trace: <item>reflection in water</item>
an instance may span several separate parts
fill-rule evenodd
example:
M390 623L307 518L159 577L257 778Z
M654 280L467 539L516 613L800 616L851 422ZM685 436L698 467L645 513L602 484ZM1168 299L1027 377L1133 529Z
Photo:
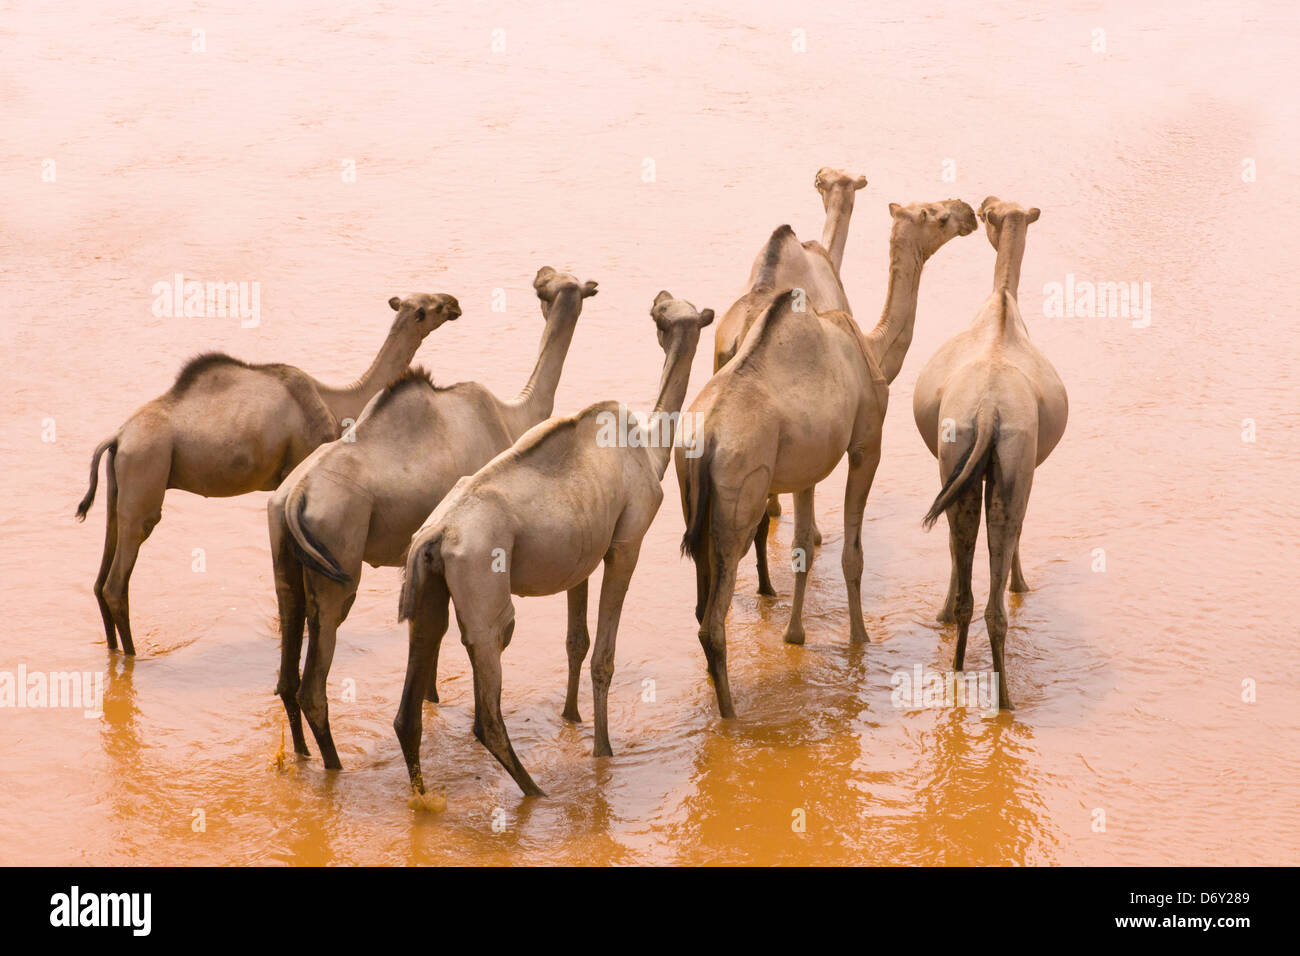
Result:
M1295 620L1294 490L1300 333L1288 312L1296 243L1275 214L1300 198L1281 158L1300 153L1300 130L1275 92L1291 77L1295 24L1251 8L1168 11L1112 2L1052 13L1013 3L994 29L961 5L900 20L818 6L800 10L808 53L789 53L788 6L764 0L703 20L687 0L670 0L642 13L581 3L541 11L509 1L447 13L405 3L356 25L277 5L236 17L206 55L161 45L147 15L88 11L80 32L28 4L5 20L16 38L3 91L10 158L4 251L9 399L0 418L0 499L7 502L0 556L10 626L0 670L107 670L101 721L60 709L0 710L0 861L97 864L600 863L1285 863L1300 854L1298 660L1279 621ZM579 324L555 402L559 414L608 398L644 406L662 365L646 310L661 287L715 310L733 300L762 241L783 221L810 239L824 219L811 175L825 164L864 170L842 272L865 325L888 285L888 203L996 195L1044 210L1025 253L1020 312L1070 390L1070 430L1036 477L1021 552L1031 592L1010 599L1009 665L1017 711L989 721L966 709L895 709L890 675L950 665L953 632L928 626L943 600L950 569L946 534L919 530L938 474L907 413L917 372L937 347L969 322L990 287L994 253L977 234L926 267L911 350L892 388L881 461L863 523L866 648L850 648L840 563L843 469L818 486L818 524L826 535L808 584L804 648L781 643L790 605L790 513L771 532L775 600L756 597L752 557L743 561L727 637L738 720L720 721L696 635L693 571L678 553L682 524L672 472L625 603L609 705L614 758L593 759L591 726L563 722L565 597L527 600L503 663L503 707L515 746L550 798L526 801L472 734L472 682L456 636L444 642L439 705L425 705L422 764L448 803L437 815L408 808L405 770L392 728L407 658L394 569L368 571L333 657L328 704L345 771L330 775L315 755L272 770L284 716L274 692L279 653L263 494L215 501L173 492L134 574L131 602L143 658L107 657L91 587L102 546L103 495L84 526L71 521L92 448L141 402L164 391L185 359L204 350L299 365L328 382L353 378L391 322L388 296L447 289L466 313L433 335L418 357L442 384L471 378L509 395L534 365L538 317L530 281L541 264L574 269L602 284ZM153 315L153 285L179 272L207 281L261 283L261 323ZM1070 277L1151 285L1152 322L1046 315L1041 289ZM997 42L1018 50L1016 70L988 72L985 58L951 55ZM988 639L977 615L966 655L971 671L989 668ZM57 178L33 186L31 156L57 158ZM983 543L973 581L977 608L988 594ZM708 378L707 341L693 370L691 397ZM1107 23L1107 55L1089 48L1096 22ZM506 23L506 52L479 41ZM1093 832L1093 809L1107 810L1108 831ZM593 716L586 677L579 708Z

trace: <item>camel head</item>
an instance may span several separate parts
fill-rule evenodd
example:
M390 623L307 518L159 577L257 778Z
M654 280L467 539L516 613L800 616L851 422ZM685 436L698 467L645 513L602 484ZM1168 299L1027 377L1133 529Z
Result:
M713 321L714 311L710 308L698 312L691 303L674 297L667 291L661 291L654 300L650 313L657 327L660 346L667 353L689 347L689 354L694 354L701 330Z
M889 209L893 222L891 234L891 244L902 242L914 246L920 253L923 259L927 259L953 237L969 235L977 226L976 215L969 205L959 199L949 199L944 201L903 205L891 202Z
M814 182L815 187L821 195L825 209L829 211L832 205L838 202L846 202L851 206L854 193L868 184L865 176L854 177L841 170L823 166L816 175Z
M593 281L582 283L572 274L560 272L549 266L540 268L534 280L533 286L540 301L543 318L549 317L550 309L565 291L577 292L579 300L597 295L597 282Z
M987 236L994 248L998 248L1003 222L1010 216L1013 222L1018 219L1022 221L1025 227L1038 220L1041 210L1035 206L1027 210L1016 203L1001 200L994 196L988 196L982 202L979 211L979 218L985 223Z
M418 341L445 322L454 320L462 314L456 297L444 293L436 294L413 294L403 299L395 296L388 300L390 307L397 313L390 334L409 333Z

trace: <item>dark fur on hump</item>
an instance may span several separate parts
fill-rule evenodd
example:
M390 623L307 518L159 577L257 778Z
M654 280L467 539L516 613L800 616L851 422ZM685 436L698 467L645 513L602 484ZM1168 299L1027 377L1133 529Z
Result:
M754 289L761 289L770 288L773 282L777 267L780 261L784 244L788 240L798 241L791 226L786 223L774 230L763 250L762 254L763 258L754 285Z
M233 366L248 369L256 368L250 364L223 353L217 352L211 352L198 355L188 361L181 369L172 387L172 393L182 394L189 388L206 372L214 368L224 366Z
M426 387L436 391L446 390L434 384L430 371L421 366L410 366L405 370L382 391L376 401L374 408L375 412L387 404L396 396L412 388Z

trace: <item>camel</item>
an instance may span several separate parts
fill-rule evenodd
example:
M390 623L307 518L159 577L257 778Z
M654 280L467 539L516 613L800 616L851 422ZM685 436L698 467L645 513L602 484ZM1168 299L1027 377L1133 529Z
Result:
M818 311L840 310L852 314L839 274L856 192L868 184L865 176L853 177L841 170L823 166L815 176L814 185L821 196L826 215L821 242L799 243L788 224L777 229L754 260L745 292L719 320L714 341L714 373L733 357L756 320L765 310L778 292L785 289L803 289L808 304ZM769 521L760 524L755 540L760 594L772 596L766 551ZM778 496L770 495L767 515L774 518L782 514ZM814 544L821 544L822 536L814 521Z
M273 488L316 447L339 436L344 421L356 418L370 398L406 370L427 333L462 314L457 300L449 294L419 294L387 301L396 314L385 341L367 371L353 385L343 388L328 387L292 365L247 363L222 353L206 353L188 361L168 391L138 409L114 435L99 444L92 455L89 490L77 508L76 519L83 522L96 494L100 457L107 451L108 510L103 558L94 587L110 650L116 650L118 632L126 655L135 655L129 619L128 585L140 548L160 521L165 491L174 488L207 497L230 497Z
M999 709L1013 709L1005 679L1004 648L1007 624L1003 595L1009 579L1012 592L1029 591L1021 568L1019 541L1034 473L1061 440L1068 415L1067 393L1055 369L1030 340L1016 300L1028 225L1039 219L1040 211L990 196L978 210L996 254L993 289L970 326L944 344L923 369L915 387L913 408L916 424L931 453L939 459L942 488L923 521L928 529L942 513L948 516L952 565L948 593L938 621L959 625L953 669L961 672L973 606L971 574L980 521L981 485L988 525L987 538L990 566L990 591L985 616L999 688Z
M847 311L798 311L793 290L782 292L766 308L732 360L707 383L691 407L699 457L675 456L686 527L681 549L696 562L698 631L724 719L735 715L726 668L725 619L735 587L736 568L764 514L768 493L795 492L795 590L785 642L803 644L802 606L813 555L813 486L827 477L847 452L850 468L845 494L842 566L849 598L851 642L867 641L859 597L863 560L861 526L866 499L880 458L880 443L890 384L898 374L911 339L922 265L950 239L971 233L977 227L974 211L959 199L933 203L891 204L890 283L882 318L865 336Z
M284 703L297 755L309 755L300 720L305 713L327 769L342 769L329 726L326 686L338 629L349 613L359 585L363 561L374 567L404 565L411 536L460 476L475 472L534 425L550 416L562 369L585 298L596 294L596 282L581 283L571 275L545 266L536 275L534 286L545 322L538 358L527 384L514 400L501 400L473 381L438 388L422 370L413 370L378 395L363 411L350 437L320 446L293 470L268 501L268 519L280 619L282 656L277 693ZM305 622L309 638L305 665L298 671Z
M679 440L679 415L701 330L714 316L662 290L650 310L665 357L655 409L647 422L629 421L626 407L610 400L540 424L471 477L461 479L410 541L399 615L410 622L410 648L403 696L394 724L416 794L425 792L420 769L421 703L435 675L439 646L448 625L448 601L453 599L461 636L471 659L475 690L475 735L511 775L526 796L544 795L520 762L511 745L501 712L501 654L511 641L515 624L512 597L568 593L568 681L563 718L578 723L577 694L581 667L590 644L587 623L588 577L604 561L596 641L591 666L595 720L594 756L612 756L606 711L620 614L643 538L663 500L661 485L673 444Z

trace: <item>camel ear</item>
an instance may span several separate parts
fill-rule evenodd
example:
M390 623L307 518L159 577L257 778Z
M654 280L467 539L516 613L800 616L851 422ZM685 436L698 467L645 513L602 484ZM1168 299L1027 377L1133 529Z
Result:
M1000 201L996 196L989 195L981 203L977 214L979 219L985 222L989 222L989 210L992 205ZM996 225L995 221L993 224Z
M897 203L891 202L888 206L891 217L897 218L902 207Z
M705 308L700 314L700 327L702 328L711 324L714 318L714 310Z
M859 176L854 183L854 189L859 190L865 187L868 183L868 182L865 176Z
M393 311L399 311L401 304L401 298L394 296L387 301Z
M555 270L549 266L542 266L537 273L533 285L536 290L540 290L545 283L555 274Z
M581 293L581 297L584 298L591 297L597 294L597 282L590 280L582 286Z
M1027 223L1034 223L1039 219L1041 212L1040 208L1033 207L1028 210L1027 219Z
M662 290L656 295L651 308L657 308L666 302L671 300L674 297L666 290Z

